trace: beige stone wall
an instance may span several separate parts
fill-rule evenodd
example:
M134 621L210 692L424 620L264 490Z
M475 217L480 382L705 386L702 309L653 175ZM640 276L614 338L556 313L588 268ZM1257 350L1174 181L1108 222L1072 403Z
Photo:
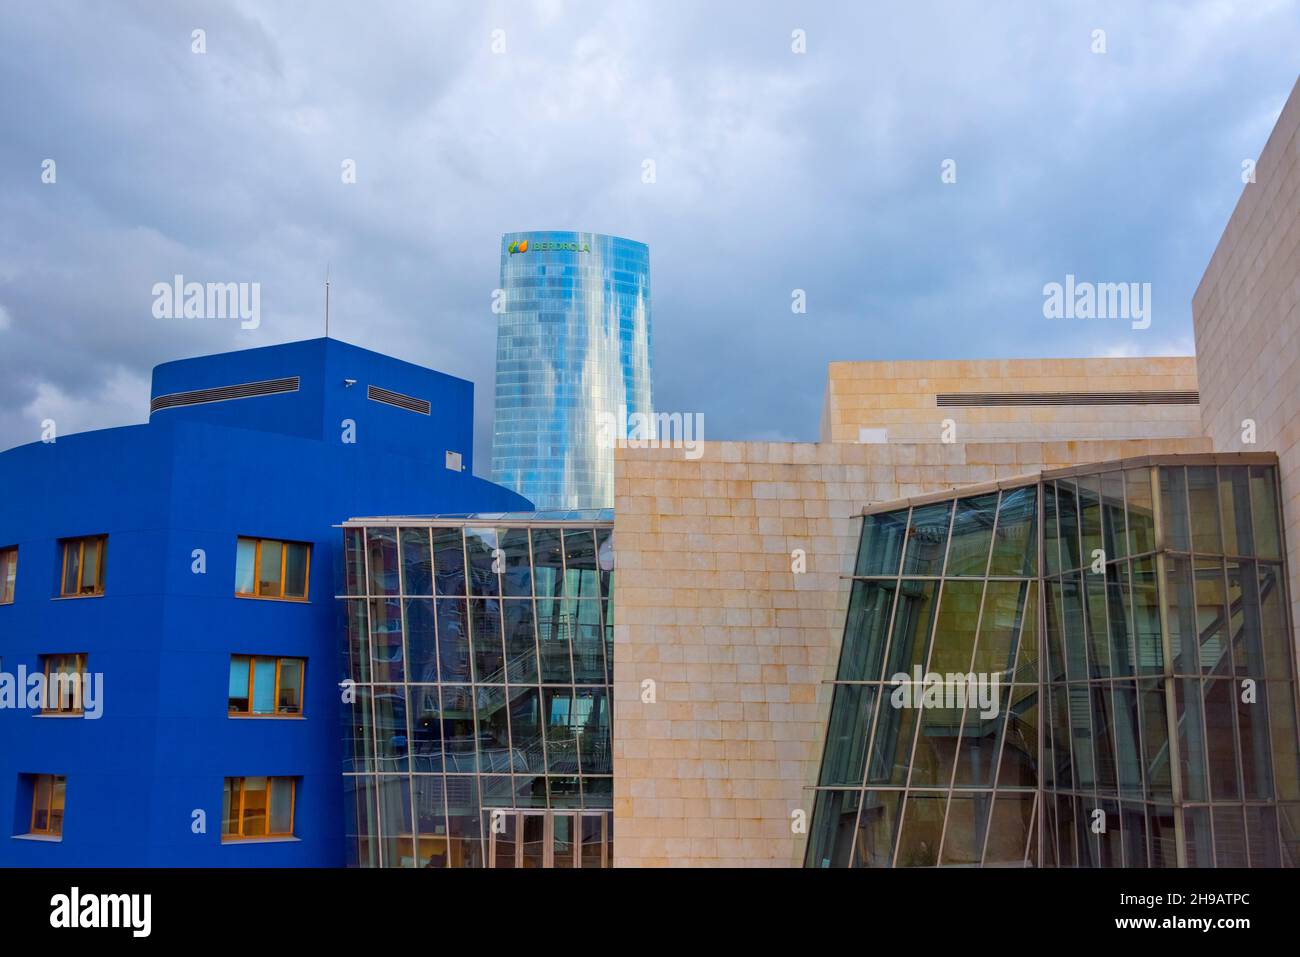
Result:
M676 450L619 450L616 454L614 744L615 866L795 866L801 863L806 835L791 833L790 816L794 809L810 810L829 706L829 685L837 665L847 594L841 575L850 572L864 505L1073 464L1141 455L1209 450L1208 439L917 445L706 443L694 462ZM791 573L792 550L806 550L807 573ZM655 681L656 703L642 702L642 681Z
M1257 160L1256 182L1245 187L1192 301L1204 426L1217 451L1276 451L1279 457L1290 567L1293 621L1300 622L1300 86L1297 82L1266 145ZM1242 422L1247 418L1256 422L1256 444L1242 442Z
M1176 405L937 407L935 394L955 392L971 393L1193 391L1197 389L1196 359L1192 357L1124 358L853 362L830 362L821 423L821 441L858 443L861 429L887 429L890 442L939 443L943 419L951 418L956 424L960 441L1028 442L1050 440L1100 440L1121 436L1131 438L1183 438L1201 435L1201 415L1196 405Z

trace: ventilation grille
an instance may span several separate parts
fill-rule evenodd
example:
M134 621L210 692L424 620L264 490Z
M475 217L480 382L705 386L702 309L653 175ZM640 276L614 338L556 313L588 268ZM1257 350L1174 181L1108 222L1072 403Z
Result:
M1170 405L1199 405L1199 392L1189 391L1072 392L1010 393L945 393L936 395L938 407L1048 406Z
M387 404L425 415L431 415L431 405L429 401L409 396L371 385L368 388L368 399Z
M300 387L300 377L295 376L285 378L162 395L152 399L150 405L151 413L166 409L269 395L297 392Z

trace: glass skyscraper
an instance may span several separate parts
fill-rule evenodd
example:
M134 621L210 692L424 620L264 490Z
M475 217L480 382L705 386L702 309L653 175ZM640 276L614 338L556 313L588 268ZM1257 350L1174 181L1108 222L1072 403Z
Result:
M648 247L640 242L593 233L543 231L506 234L502 236L492 479L524 495L540 509L608 508L613 506L613 448L616 440L627 435L629 416L653 413L651 374L651 310Z

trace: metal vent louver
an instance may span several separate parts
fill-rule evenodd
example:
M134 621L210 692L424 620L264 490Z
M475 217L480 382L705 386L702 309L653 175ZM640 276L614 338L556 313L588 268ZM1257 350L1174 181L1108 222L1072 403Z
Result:
M300 376L282 378L169 394L152 398L150 405L150 413L166 409L270 395L297 392L300 387Z
M1192 390L1186 391L1051 392L1021 393L941 393L936 396L937 407L1043 406L1172 405L1199 405L1199 392Z
M367 392L368 399L426 415L431 415L431 405L429 401L395 392L369 384Z

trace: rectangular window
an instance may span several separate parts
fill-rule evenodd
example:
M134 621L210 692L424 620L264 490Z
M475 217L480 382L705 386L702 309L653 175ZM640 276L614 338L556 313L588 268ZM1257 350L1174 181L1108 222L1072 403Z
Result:
M82 713L82 683L85 677L87 656L83 654L42 655L42 661L46 690L42 714L78 715Z
M30 830L30 834L56 837L61 836L64 812L66 780L63 775L40 774L32 776L33 792Z
M228 714L250 716L300 716L302 712L302 700L305 659L258 656L233 655L230 664L228 702Z
M82 597L103 595L104 591L107 535L63 540L61 589L59 597Z
M14 600L18 554L18 547L0 548L0 604L11 604Z
M222 841L265 838L284 838L293 836L296 779L287 777L239 777L225 779L222 820Z
M310 563L310 544L240 537L237 544L236 595L242 597L256 597L303 601L307 600Z

